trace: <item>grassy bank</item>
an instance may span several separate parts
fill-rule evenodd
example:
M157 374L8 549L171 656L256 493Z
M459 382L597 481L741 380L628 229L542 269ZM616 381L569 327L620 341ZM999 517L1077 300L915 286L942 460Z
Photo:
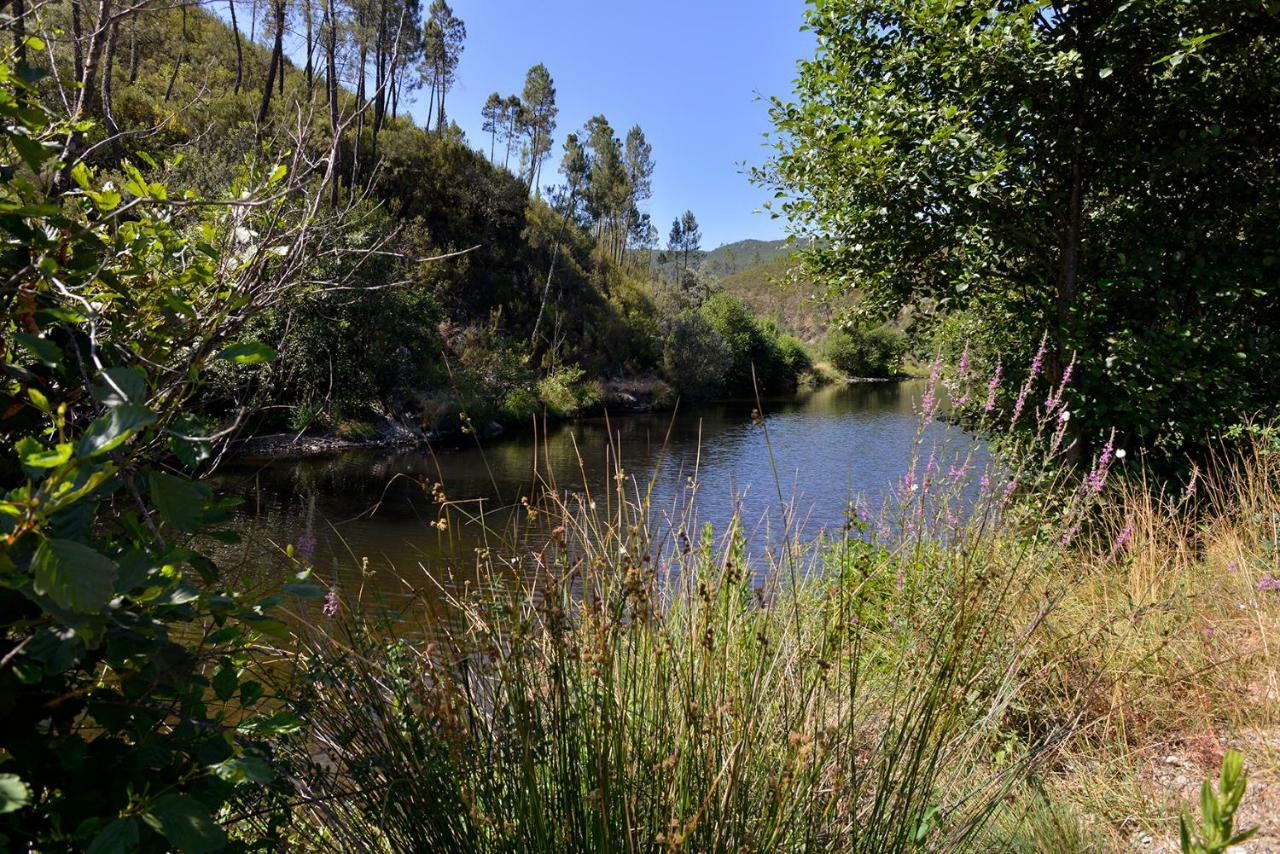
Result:
M696 524L696 482L681 514L659 524L639 485L619 473L615 494L554 497L529 512L530 530L546 531L533 553L514 561L478 555L479 583L456 587L424 575L405 575L409 587L443 592L448 612L389 623L357 617L370 611L353 601L302 638L282 690L310 727L286 763L306 796L304 834L311 844L396 850L809 850L1095 850L1144 841L1175 847L1178 812L1230 746L1242 748L1258 781L1240 821L1268 825L1267 792L1278 658L1268 643L1279 613L1271 585L1280 460L1261 450L1201 478L1191 495L1170 496L1102 474L1075 488L1048 468L981 471L940 454L917 460L893 505L877 514L851 509L846 530L805 545L788 536L750 543L739 525L717 533Z

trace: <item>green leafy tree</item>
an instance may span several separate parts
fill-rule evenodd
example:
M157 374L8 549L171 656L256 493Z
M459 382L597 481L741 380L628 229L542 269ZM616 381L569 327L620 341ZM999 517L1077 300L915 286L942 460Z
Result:
M504 104L504 98L496 91L491 93L482 108L481 114L483 122L482 130L491 135L490 163L495 162L496 147L497 137L502 127Z
M556 128L558 109L554 82L545 65L539 64L529 69L521 98L521 108L518 115L522 131L528 138L528 155L526 185L532 193L538 188L542 164L551 150L553 136Z
M457 17L446 0L433 0L428 12L423 41L423 60L425 75L430 89L431 105L428 112L428 127L431 123L431 116L435 117L436 133L442 134L445 126L446 110L446 96L456 81L456 72L464 47L467 33L464 22Z
M178 200L126 161L118 186L69 155L69 127L50 118L30 85L0 64L0 155L9 166L0 180L0 633L0 846L6 850L216 850L228 845L228 832L214 820L228 803L256 801L276 780L266 738L299 727L291 712L267 706L263 686L246 670L251 645L286 631L271 609L280 600L231 587L207 552L218 541L235 539L225 528L232 504L193 477L215 440L213 427L192 414L190 404L209 365L222 364L233 370L272 360L272 348L242 337L243 322L287 290L321 225L300 216L290 199L303 190L284 167L254 167L228 190L241 204L201 204L193 195ZM323 594L302 575L294 593ZM249 823L236 830L243 837L270 830Z
M922 3L913 0L818 0L807 15L819 49L801 64L794 100L773 103L777 151L756 178L784 195L783 211L801 233L820 238L808 259L815 274L841 290L859 289L864 316L888 320L900 307L925 300L942 308L976 306L1009 365L1026 363L1045 329L1051 337L1048 379L1057 380L1077 353L1072 423L1086 444L1114 426L1169 460L1191 451L1243 413L1276 413L1280 395L1280 260L1273 241L1280 221L1280 44L1280 10L1255 0L1119 0Z

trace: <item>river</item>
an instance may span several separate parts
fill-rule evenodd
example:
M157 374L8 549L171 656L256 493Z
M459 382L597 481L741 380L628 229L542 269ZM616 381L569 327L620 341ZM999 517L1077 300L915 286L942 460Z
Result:
M924 386L922 381L830 386L791 397L765 400L761 419L753 401L725 402L669 413L590 418L564 423L539 434L516 435L481 447L403 451L361 450L326 457L238 463L219 474L221 489L244 497L235 523L246 544L238 547L240 564L268 574L289 567L280 550L291 544L315 566L317 574L347 590L370 585L388 592L405 587L402 578L426 572L439 579L472 571L478 547L510 551L512 523L529 519L523 500L538 497L538 483L560 495L586 495L603 505L616 500L616 466L620 459L629 496L652 489L652 513L659 529L684 512L693 480L697 481L696 519L681 517L677 525L693 533L705 522L722 528L736 512L756 545L767 545L783 535L805 537L844 523L851 499L875 511L902 479L921 429L917 411ZM923 442L936 445L949 430L939 421L924 429ZM451 505L445 514L432 492L437 482Z

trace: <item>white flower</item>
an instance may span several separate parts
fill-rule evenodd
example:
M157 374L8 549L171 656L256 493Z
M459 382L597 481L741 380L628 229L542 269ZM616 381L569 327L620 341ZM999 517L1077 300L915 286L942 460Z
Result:
M1060 412L1059 419L1063 422L1068 422L1071 416L1071 412L1065 409Z
M1115 456L1117 459L1121 459L1125 458L1126 454L1126 450L1122 448L1115 451Z

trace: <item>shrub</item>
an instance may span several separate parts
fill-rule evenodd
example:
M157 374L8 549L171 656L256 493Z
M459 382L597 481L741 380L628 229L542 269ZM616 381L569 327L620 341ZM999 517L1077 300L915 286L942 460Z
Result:
M722 392L733 358L733 354L724 338L701 313L687 310L676 316L667 330L662 345L662 367L665 378L683 397L692 400L709 399Z
M794 350L790 357L781 342L782 335L775 324L755 317L743 301L726 293L718 293L709 298L699 310L702 315L727 344L731 359L725 382L727 393L750 396L758 389L760 393L775 393L794 390L799 376L795 369Z
M598 381L587 379L584 370L577 366L569 366L558 369L540 380L537 385L539 397L549 412L561 417L573 417L581 415L599 406L604 398L604 391Z
M885 378L896 375L901 369L906 349L906 340L903 334L889 327L867 329L838 327L832 329L824 346L827 358L835 368L849 377L860 378L868 377Z
M804 343L794 336L787 334L783 334L778 338L783 360L787 372L794 377L799 377L813 370L814 366L813 360Z
M0 182L1 280L21 285L0 293L0 368L0 661L0 850L217 850L229 837L214 819L229 803L257 796L276 778L265 739L299 725L290 711L266 705L263 685L246 673L247 660L264 635L284 635L284 625L270 613L275 601L231 588L206 552L215 536L226 540L230 505L192 475L210 452L209 429L184 407L212 361L242 366L271 360L271 348L239 338L239 323L287 289L312 236L320 240L322 221L300 230L288 199L305 188L281 183L284 171L252 173L222 196L253 201L233 213L215 204L176 208L165 200L180 197L126 164L120 192L81 163L70 172L74 184L55 196L46 191L73 156L77 132L49 118L35 91L0 63L0 153L12 171ZM236 251L228 257L212 247L234 246L233 230L251 234L283 252ZM295 593L317 593L313 584L298 584Z

